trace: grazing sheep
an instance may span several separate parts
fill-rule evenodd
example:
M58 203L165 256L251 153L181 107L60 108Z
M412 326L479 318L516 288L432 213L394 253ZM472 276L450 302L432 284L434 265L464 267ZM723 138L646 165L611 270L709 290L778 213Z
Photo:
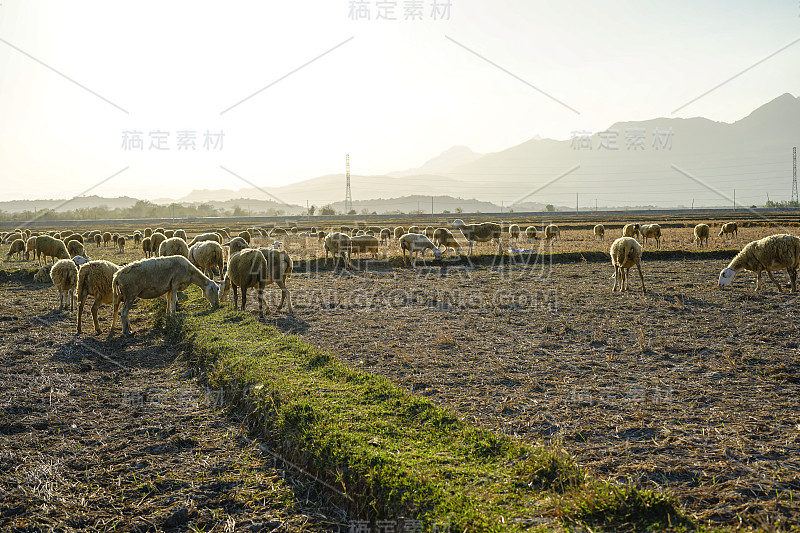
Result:
M241 231L237 236L243 239L247 242L248 245L250 245L251 239L251 234L247 231Z
M705 240L706 248L708 245L708 240L710 232L710 227L706 224L697 224L694 228L694 236L695 242L698 247L703 247L703 240Z
M78 279L75 292L79 305L77 321L77 334L81 335L82 317L85 301L88 296L94 296L94 303L91 309L96 335L101 333L97 316L100 305L113 303L112 279L119 267L112 262L101 260L93 260L81 266L78 272Z
M379 233L380 239L381 244L388 245L388 243L391 237L391 230L388 228L382 228Z
M222 286L221 300L224 301L231 288L233 289L234 303L234 308L238 310L238 288L242 290L242 310L246 310L246 299L247 289L251 287L257 287L259 308L259 315L263 317L265 304L263 294L264 288L267 283L267 261L262 251L248 248L235 254L230 257L227 270Z
M70 257L81 256L87 258L85 250L84 245L78 241L73 240L67 243L67 249Z
M50 273L53 283L59 292L59 311L64 310L69 306L70 311L74 311L73 297L78 275L78 268L73 260L69 259L61 259L52 266Z
M640 224L636 223L634 224L627 224L623 226L622 231L622 237L632 237L634 238L639 236L640 228Z
M229 249L229 257L240 251L249 247L248 243L244 239L240 237L236 237L222 246L227 246ZM213 242L212 240L208 242Z
M525 231L526 236L530 242L537 238L537 228L534 226L528 226Z
M102 236L103 245L105 248L112 239L112 234L109 232L104 232Z
M405 234L406 232L405 228L401 226L399 226L394 228L393 233L395 239L397 240Z
M420 252L425 263L425 251L429 249L433 251L434 257L437 260L441 258L442 252L429 238L422 234L416 233L408 233L399 238L401 252L406 263L406 252L408 252L408 257L412 267L416 267L416 254Z
M116 242L116 244L118 248L118 252L120 253L124 253L124 250L126 242L126 238L123 236L119 236Z
M25 254L26 260L30 260L31 253L33 253L35 258L37 258L36 245L36 240L38 237L37 235L33 235L27 239L26 243Z
M286 286L286 282L289 278L293 270L293 261L286 251L264 248L259 248L266 261L266 285L274 283L281 289L281 300L275 311L279 311L283 306L285 301L288 301L288 312L293 315L293 307L291 299L291 294Z
M620 292L629 290L629 271L631 267L635 265L638 269L642 285L642 294L646 292L641 266L642 251L642 247L636 239L631 237L620 237L613 242L610 251L612 266L615 268L613 292L619 288Z
M370 253L372 254L373 258L377 258L379 246L379 241L377 237L366 235L360 235L355 237L351 238L351 254Z
M164 257L178 255L188 258L189 248L187 244L183 239L174 237L164 240L159 246L157 255Z
M73 235L75 233L71 230L62 230L60 236L60 237L62 240L66 240L66 238Z
M193 284L199 286L207 299L214 308L219 304L219 285L207 277L185 257L180 255L174 255L140 260L124 266L117 271L113 278L113 318L111 330L116 326L118 306L123 302L121 317L123 335L132 335L128 319L130 309L137 298L152 299L164 296L167 301L166 315L170 316L176 314L177 294Z
M329 251L334 262L334 268L338 263L338 257L344 258L346 266L350 264L351 248L351 237L345 233L338 232L334 232L327 235L324 240L325 258L326 264Z
M152 246L151 237L146 237L142 239L142 248L146 258L150 258L153 254L153 250Z
M427 226L424 231L424 235L430 239L432 239L435 230L436 229L431 226Z
M164 234L165 233L165 229L163 227L159 227L154 230L153 229L153 233L160 233Z
M80 234L74 234L70 235L65 238L64 237L62 233L62 240L67 244L71 241L75 240L80 242L81 244L85 244L85 240L83 236Z
M190 261L208 277L212 279L216 269L218 275L221 277L224 271L224 252L222 246L214 241L205 241L196 244L189 248L188 257Z
M649 238L654 238L656 241L656 247L660 249L661 235L661 229L660 225L656 224L648 224L640 226L640 231L643 242L643 244L646 244Z
M173 237L184 239L182 240L187 241L187 237L186 232L182 229L177 229L179 230L175 230Z
M231 238L230 233L230 228L222 228L218 230L217 229L217 233L221 236L224 236L224 238L229 239ZM222 240L218 241L221 242L221 241Z
M136 231L133 235L134 244L136 245L140 245L143 237L142 238L142 234L140 232Z
M509 227L509 235L510 239L514 239L517 243L521 232L520 227L519 225L515 224L511 224Z
M57 259L67 259L71 257L64 242L54 237L48 236L39 236L36 241L36 251L39 258L43 260L46 265L47 261L47 258L52 256L54 264Z
M174 237L175 230L166 230L164 233L164 234L168 239Z
M765 271L781 293L782 289L775 279L772 272L774 270L786 269L790 277L792 293L797 291L797 272L800 265L800 238L786 234L776 234L748 243L720 274L718 282L720 287L730 286L739 270L748 270L756 273L757 279L755 291L759 290L761 286L761 271Z
M207 233L199 234L192 239L188 244L189 247L199 242L211 240L222 244L222 238L220 234L216 232L209 232Z
M324 240L328 233L324 231L321 230L317 232L317 238L320 242L324 241Z
M363 235L363 230L357 229L359 228L353 228L350 233L351 237L357 236L361 231Z
M95 234L93 238L95 243L97 247L101 247L100 246L102 242L102 238L103 238L101 234Z
M437 228L434 233L433 240L434 244L438 247L444 246L443 253L446 253L448 249L453 249L454 254L460 252L461 246L451 232L446 228Z
M731 234L733 238L738 236L738 224L735 222L730 222L722 225L718 236L721 237L726 234Z
M498 246L498 254L502 254L502 249L500 240L502 229L501 225L496 223L488 222L477 224L465 224L461 219L457 219L452 223L452 227L460 229L462 233L469 243L469 255L472 255L472 251L474 242L487 242L494 240Z
M151 236L153 232L151 228L145 228L144 231L144 238L149 237Z
M555 239L560 239L560 230L558 226L554 224L550 224L545 227L544 231L546 242L550 242Z
M411 225L405 233L420 233L420 229L419 226L415 225Z
M605 230L604 225L600 224L598 224L594 226L593 230L594 238L597 240L604 240L604 236Z
M270 233L270 237L274 238L275 237L288 235L288 231L286 229L280 228L274 228Z
M17 259L22 261L25 250L25 241L19 238L12 241L9 251L7 254L6 260L10 259L12 255L17 254Z
M159 252L161 243L168 239L163 233L154 231L150 237L151 243L151 247L153 255L157 256Z

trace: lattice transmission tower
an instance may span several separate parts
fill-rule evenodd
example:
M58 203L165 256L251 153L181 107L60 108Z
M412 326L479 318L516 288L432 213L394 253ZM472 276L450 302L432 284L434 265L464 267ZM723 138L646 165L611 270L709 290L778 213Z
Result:
M791 200L793 205L797 205L799 199L798 195L797 172L796 147L793 147L793 178L792 187Z
M346 190L345 207L344 209L345 213L349 213L353 209L353 205L351 191L350 168L350 161L349 154L346 154Z

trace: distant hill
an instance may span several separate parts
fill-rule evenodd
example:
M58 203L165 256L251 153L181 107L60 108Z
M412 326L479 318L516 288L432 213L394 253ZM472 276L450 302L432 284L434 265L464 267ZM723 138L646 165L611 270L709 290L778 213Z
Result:
M21 200L0 202L0 211L11 213L16 213L28 211L40 211L44 209L52 209L58 212L70 211L72 210L96 207L104 205L110 209L123 208L128 208L135 204L138 200L127 196L112 198L106 198L93 195L89 196L77 197L68 201L64 199L28 200Z
M443 174L447 174L456 167L470 163L480 158L481 155L464 146L454 146L426 162L421 167L400 171L390 172L386 174L391 177L402 177L420 175Z

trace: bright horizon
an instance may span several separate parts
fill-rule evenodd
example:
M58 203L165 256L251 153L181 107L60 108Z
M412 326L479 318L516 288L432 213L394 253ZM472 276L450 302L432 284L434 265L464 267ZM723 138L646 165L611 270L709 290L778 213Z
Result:
M0 7L0 117L0 168L4 199L69 198L90 189L87 195L179 198L194 189L241 189L255 185L274 187L344 170L344 153L351 153L353 175L376 175L418 166L452 146L462 145L482 154L504 150L536 136L564 140L575 130L600 131L615 122L697 116L732 123L783 93L800 94L799 44L785 47L800 37L800 6L794 1L760 4L754 2L652 5L625 2L603 5L585 1L563 5L517 0L490 5L476 0L450 0L449 20L432 20L432 0L424 0L422 20L404 20L405 0L394 1L397 20L375 20L379 2L370 0L371 20L351 20L348 0L278 4L196 2L139 2L132 9L101 1L70 3L4 1ZM195 131L196 150L177 150L176 138L181 130ZM168 131L167 151L149 150L150 131ZM143 151L122 148L124 132L142 131ZM224 132L223 147L203 149L203 132ZM761 63L703 97L699 96L763 59ZM221 165L242 177L246 182L221 169ZM100 186L94 185L128 167Z

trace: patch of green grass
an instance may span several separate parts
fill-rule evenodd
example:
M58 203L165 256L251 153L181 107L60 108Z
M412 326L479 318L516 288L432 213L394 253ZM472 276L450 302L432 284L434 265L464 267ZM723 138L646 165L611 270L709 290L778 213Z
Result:
M631 487L620 488L590 479L564 451L528 444L505 435L472 426L453 413L398 387L386 378L348 368L329 353L309 345L301 337L284 335L250 315L225 306L211 311L199 291L193 288L176 319L162 322L169 336L181 336L190 343L210 386L222 390L226 401L248 415L252 428L262 434L280 456L322 479L354 518L394 519L413 516L427 524L449 522L452 531L514 531L526 528L533 518L547 530L581 523L611 529L659 526L685 523L669 497Z

